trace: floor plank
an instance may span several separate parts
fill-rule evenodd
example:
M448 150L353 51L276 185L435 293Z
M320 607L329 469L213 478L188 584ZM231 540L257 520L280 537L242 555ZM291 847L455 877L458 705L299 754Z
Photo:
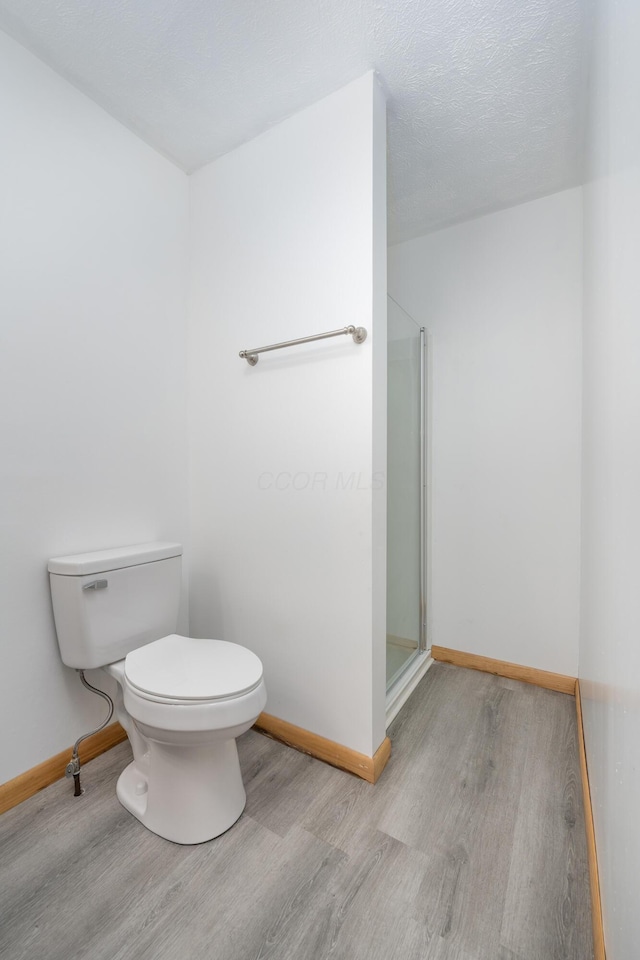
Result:
M434 665L389 729L394 752L376 787L251 731L238 742L248 800L244 815L229 832L209 843L183 848L152 835L122 808L115 797L115 780L131 755L125 742L83 768L84 797L74 798L62 780L0 817L0 955L10 960L176 960L185 956L233 960L573 960L592 958L588 877L573 698L517 682L439 663Z
M500 941L516 957L520 957L520 945L526 937L529 957L553 960L575 955L582 946L580 939L573 945L577 934L590 920L589 906L582 897L585 832L581 780L573 760L578 751L574 710L567 711L564 701L543 690L536 690L536 696L541 708L536 711L536 722L530 736L525 761L526 795L520 796L509 874L508 891ZM555 879L550 898L548 888L549 876Z

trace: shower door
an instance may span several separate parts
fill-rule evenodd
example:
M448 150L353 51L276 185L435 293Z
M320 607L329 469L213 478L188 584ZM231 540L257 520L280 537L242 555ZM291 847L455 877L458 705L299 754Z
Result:
M399 680L410 665L426 647L425 624L425 563L424 559L425 513L425 331L389 296L388 301L388 372L387 413L388 417L387 494L387 690Z

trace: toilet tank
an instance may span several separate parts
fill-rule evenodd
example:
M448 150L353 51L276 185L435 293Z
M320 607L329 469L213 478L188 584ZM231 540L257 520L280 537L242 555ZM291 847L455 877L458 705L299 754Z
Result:
M61 657L65 665L79 669L95 668L120 660L130 651L176 631L180 599L182 546L176 543L154 542L51 559L48 565L55 623Z

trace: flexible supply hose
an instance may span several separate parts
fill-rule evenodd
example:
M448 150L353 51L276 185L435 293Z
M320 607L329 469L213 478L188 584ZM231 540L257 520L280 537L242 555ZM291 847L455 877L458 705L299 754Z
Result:
M83 792L80 782L80 769L79 746L83 741L106 727L112 718L114 710L114 706L113 701L109 695L103 691L93 686L87 681L83 670L78 670L81 682L88 689L108 702L109 706L108 716L102 724L94 730L78 738L73 747L71 762L67 765L65 773L68 779L73 778L74 782L74 796L80 796Z

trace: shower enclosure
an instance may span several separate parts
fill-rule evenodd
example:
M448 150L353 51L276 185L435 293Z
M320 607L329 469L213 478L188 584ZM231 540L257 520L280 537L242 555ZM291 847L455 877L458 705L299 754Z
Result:
M425 332L393 298L388 297L388 389L387 517L387 634L386 675L388 699L409 682L426 658L426 582L426 339Z

